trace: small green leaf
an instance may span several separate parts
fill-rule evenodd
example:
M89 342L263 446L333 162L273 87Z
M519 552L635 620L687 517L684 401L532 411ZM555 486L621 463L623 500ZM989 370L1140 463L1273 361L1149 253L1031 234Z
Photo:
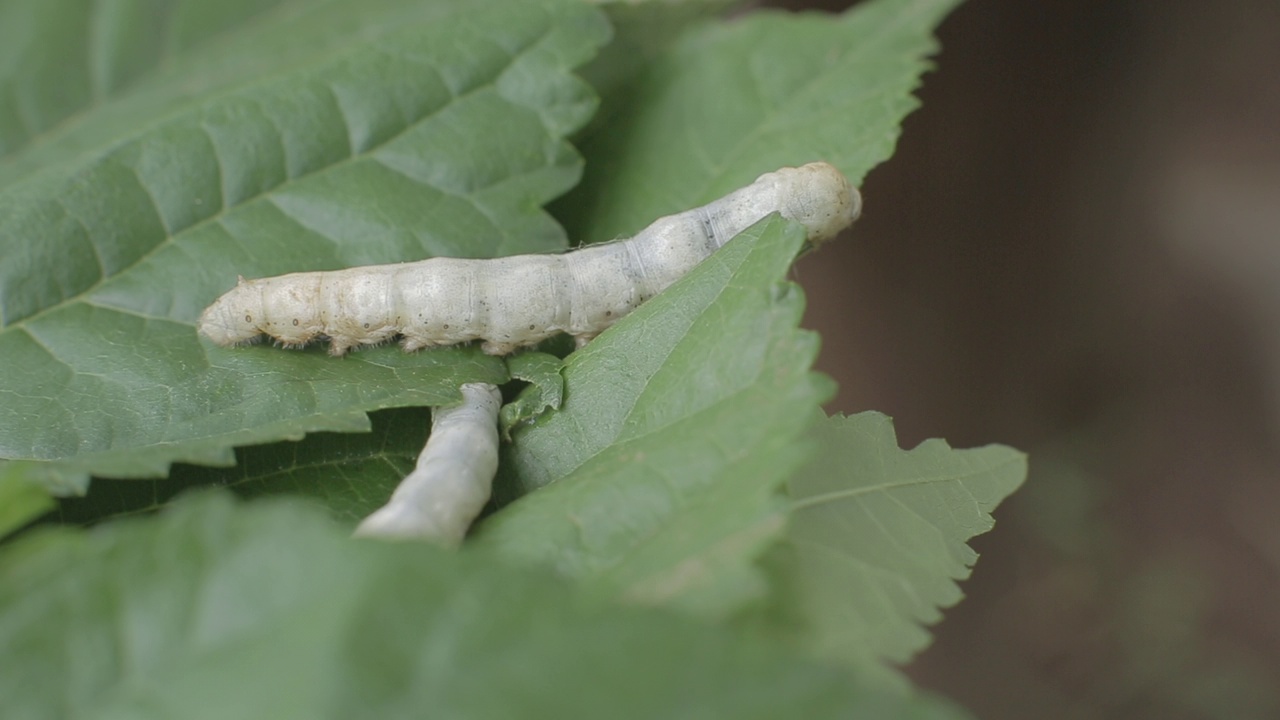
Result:
M518 425L536 418L549 409L559 409L563 400L564 390L564 379L561 373L563 361L554 355L540 352L526 352L506 358L509 376L530 383L515 400L502 408L499 419L503 438L510 440L510 431Z
M803 644L819 655L869 668L883 661L902 663L928 644L930 636L920 625L939 621L939 608L953 605L963 597L955 581L967 578L977 557L965 541L992 528L992 510L1023 482L1027 470L1024 454L999 445L956 451L940 440L930 440L907 452L898 447L890 419L872 411L851 417L832 417L814 427L821 451L790 481L791 509L784 544L768 560L778 593L776 608Z
M505 447L496 494L501 500L540 487L492 516L481 525L477 541L513 557L551 565L605 593L648 602L669 602L708 615L726 614L765 592L753 563L757 554L781 531L778 488L808 455L802 432L817 405L830 394L830 382L808 371L817 350L816 336L796 329L804 305L800 290L783 279L805 236L800 228L775 217L744 232L692 272L568 359L565 406L516 431L514 444Z
M180 501L159 516L113 523L90 532L52 531L32 534L0 551L0 691L7 717L41 720L66 717L303 720L435 717L669 718L960 718L960 712L930 699L900 698L860 686L838 670L801 661L767 637L697 623L668 613L598 604L558 581L505 567L494 558L470 551L455 555L424 546L349 541L347 531L304 503L279 501L237 505L218 493Z

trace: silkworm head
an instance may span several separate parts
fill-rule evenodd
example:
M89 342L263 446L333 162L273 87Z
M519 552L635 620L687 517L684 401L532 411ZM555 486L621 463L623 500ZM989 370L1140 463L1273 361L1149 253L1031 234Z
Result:
M225 346L250 341L262 333L257 323L262 319L258 300L260 295L248 282L241 278L237 286L220 297L201 314L198 323L198 331L217 344Z
M834 237L853 223L861 212L861 198L859 193L835 167L825 162L815 162L796 168L788 168L777 171L779 199L779 206L783 215L804 225L808 231L808 241L815 246Z

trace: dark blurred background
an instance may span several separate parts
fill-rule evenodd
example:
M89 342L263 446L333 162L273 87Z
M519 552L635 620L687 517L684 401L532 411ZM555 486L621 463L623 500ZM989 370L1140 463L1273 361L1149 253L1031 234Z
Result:
M830 246L797 268L811 300L807 323L825 337L819 367L841 382L831 411L881 410L893 416L904 448L937 436L960 448L1000 441L1031 453L1029 483L997 513L997 530L973 543L984 557L964 587L969 599L946 613L933 646L908 669L920 683L954 697L986 720L1093 718L1280 718L1280 1L969 0L940 27L941 53L920 94L925 107L908 118L896 156L865 181L866 210L851 241Z

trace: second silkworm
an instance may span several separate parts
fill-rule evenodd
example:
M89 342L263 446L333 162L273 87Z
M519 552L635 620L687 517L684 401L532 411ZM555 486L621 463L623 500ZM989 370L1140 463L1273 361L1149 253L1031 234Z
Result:
M367 517L355 531L355 536L397 539L429 539L448 546L457 546L490 497L492 484L498 465L498 443L497 416L502 400L497 386L485 383L462 384L463 402L459 405L432 409L431 433L414 469L397 487L388 503Z

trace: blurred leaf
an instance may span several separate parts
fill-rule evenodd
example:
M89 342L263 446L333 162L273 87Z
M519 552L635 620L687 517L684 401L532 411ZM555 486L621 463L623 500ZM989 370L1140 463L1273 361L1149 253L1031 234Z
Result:
M596 131L609 133L614 120L612 113L622 105L618 94L627 92L639 76L693 24L722 15L730 8L750 4L745 0L593 0L606 14L614 30L614 37L595 59L581 69L581 74L601 95L603 112L597 114L583 134L588 135Z
M581 579L606 594L677 605L707 614L725 614L765 592L753 559L781 530L778 488L807 455L802 433L816 406L831 393L829 381L808 371L817 350L816 336L796 329L804 305L800 290L783 279L804 237L803 229L775 217L744 232L694 271L569 358L565 368L565 406L518 430L504 453L497 494L502 499L540 487L482 523L478 542L513 557L553 565L560 573Z
M1026 472L1025 455L999 445L956 451L940 440L928 440L910 451L899 450L890 418L870 411L852 417L834 416L814 427L820 449L813 461L791 479L789 489L792 503L785 541L769 558L779 615L804 645L820 655L872 668L884 660L901 664L929 643L929 633L920 626L940 620L939 608L953 605L963 597L955 581L967 578L977 557L965 541L992 528L991 511L1023 482Z
M600 605L551 580L510 569L479 553L449 554L426 546L353 542L320 511L295 502L264 502L239 507L220 494L181 501L159 517L121 522L87 533L62 530L31 535L0 552L0 691L8 718L240 718L289 719L451 717L778 718L959 718L959 711L930 700L900 698L860 687L838 671L800 661L763 637L700 624L656 611Z
M588 162L583 184L551 207L573 238L593 242L633 234L656 217L708 202L776 168L822 159L838 167L856 186L868 170L891 156L903 117L919 104L911 94L928 63L923 59L937 48L931 30L959 0L876 0L860 4L838 17L820 13L755 12L732 22L706 22L690 27L635 78L622 83L608 94L600 115L614 120L578 144Z
M539 206L576 182L581 161L562 137L586 121L595 105L593 93L567 70L589 58L609 32L599 12L577 2L510 0L487 3L334 1L323 10L290 3L260 19L243 18L235 32L183 55L181 43L153 57L154 77L141 70L135 94L88 105L49 132L73 134L82 152L0 188L0 365L0 456L20 460L13 472L82 486L84 476L161 477L171 462L229 465L232 446L289 438L320 430L368 430L366 411L387 406L447 404L464 381L505 382L504 363L466 348L405 355L393 348L370 350L336 362L319 350L284 353L265 348L220 349L197 339L192 324L203 306L232 285L237 274L254 276L446 255L482 256L563 248L563 232ZM195 57L217 70L195 80L205 91L187 100L184 86L164 68L190 67ZM91 29L115 45L126 44L130 32L111 4ZM44 16L22 24L78 44L84 37ZM8 81L42 68L43 56L20 53ZM15 18L42 12L30 2L4 7ZM20 155L29 160L47 151L34 134ZM30 127L49 126L62 110L48 109ZM173 94L163 114L152 113L164 92ZM88 75L108 73L106 66L91 65ZM302 50L314 38L323 52Z

